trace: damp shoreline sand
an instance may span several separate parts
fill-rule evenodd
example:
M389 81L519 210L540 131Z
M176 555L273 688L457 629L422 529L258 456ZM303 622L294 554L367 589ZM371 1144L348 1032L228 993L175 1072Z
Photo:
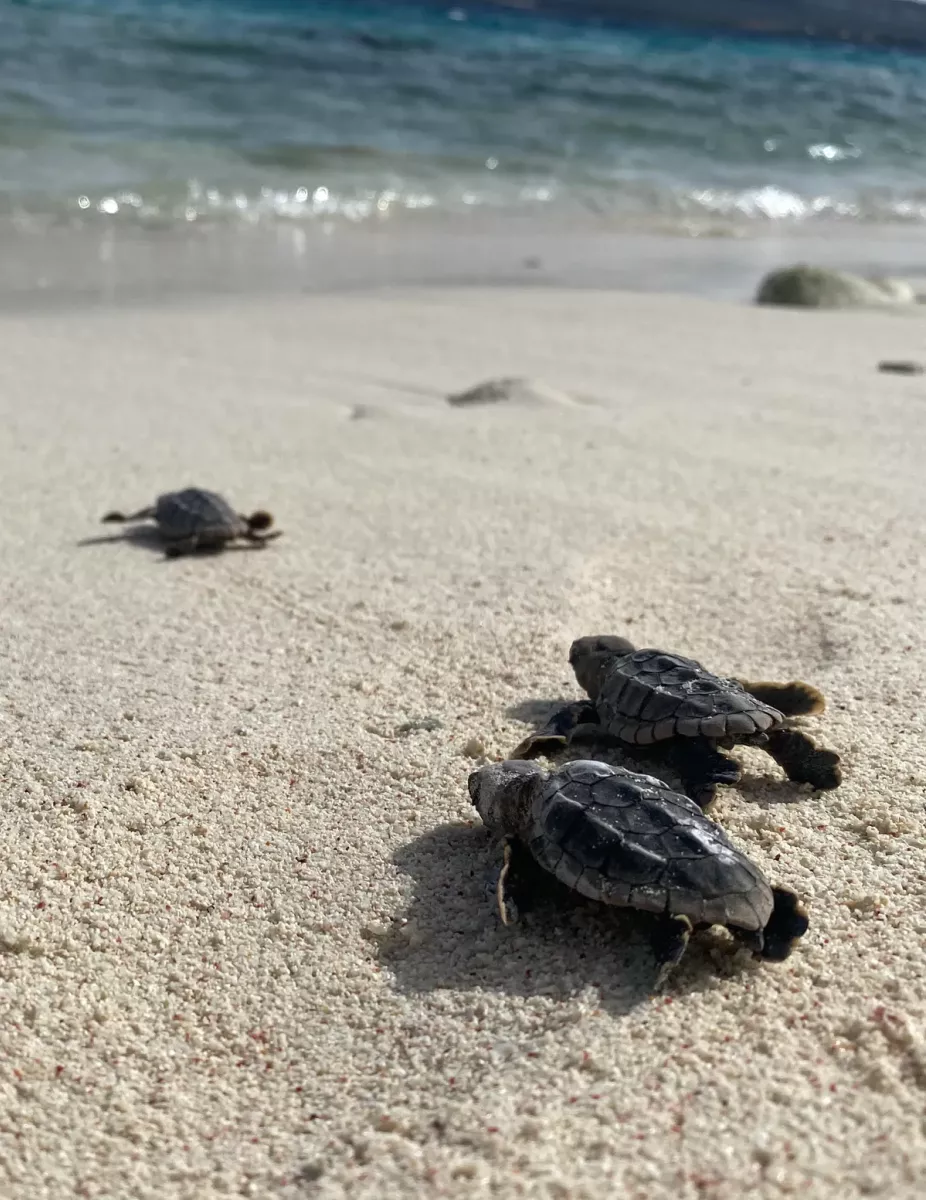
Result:
M597 290L686 295L748 304L766 273L801 262L868 275L904 277L926 292L926 232L902 225L868 225L862 230L826 220L779 228L775 224L737 231L694 221L687 235L656 218L623 225L588 212L571 220L477 215L456 222L437 215L419 217L415 225L393 219L373 225L280 223L200 222L179 229L98 219L76 226L0 216L0 312L16 314L160 307L300 299L302 295L355 294L375 290L454 289L459 287Z
M926 1168L924 1002L924 620L922 442L926 403L922 380L878 374L879 360L922 358L921 325L889 314L789 313L673 296L498 287L379 292L0 317L3 521L2 836L6 862L0 898L0 1194L34 1197L490 1196L688 1198L914 1196ZM495 855L467 799L468 750L501 756L548 700L577 695L565 655L575 635L613 631L695 657L721 673L812 681L830 704L807 728L844 755L845 785L825 796L794 789L758 751L742 751L744 783L724 792L713 815L772 878L807 898L812 928L786 964L754 966L717 933L697 938L664 996L649 996L654 966L638 923L581 910L500 928L482 889ZM191 482L220 490L245 511L268 506L286 535L266 550L166 563L148 543L77 544L106 531L100 514ZM451 407L440 398L490 377L536 377L552 389L544 405Z

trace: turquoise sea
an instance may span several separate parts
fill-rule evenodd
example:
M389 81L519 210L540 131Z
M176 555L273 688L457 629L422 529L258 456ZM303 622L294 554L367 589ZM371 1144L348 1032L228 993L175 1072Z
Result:
M926 58L900 51L622 27L615 23L455 5L286 2L282 0L35 0L0 3L0 213L24 228L307 224L331 229L386 224L425 228L515 215L564 227L587 221L612 229L645 227L666 232L926 223Z

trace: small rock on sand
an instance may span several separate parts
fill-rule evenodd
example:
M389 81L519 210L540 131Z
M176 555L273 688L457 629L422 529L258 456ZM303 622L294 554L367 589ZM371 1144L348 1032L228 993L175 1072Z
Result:
M460 407L500 403L530 406L573 406L576 402L575 398L540 381L522 377L503 377L484 381L465 391L449 394L446 398L450 405Z
M799 264L771 272L762 280L756 295L756 304L819 308L860 308L911 305L917 303L917 295L911 283L902 279L866 277L831 269Z
M922 363L910 360L885 360L878 363L878 371L884 373L889 373L905 375L918 375L923 374L926 369Z
M427 732L432 732L442 728L442 722L434 716L426 716L425 717L409 720L397 726L395 732L396 736L406 736L411 733L420 731Z

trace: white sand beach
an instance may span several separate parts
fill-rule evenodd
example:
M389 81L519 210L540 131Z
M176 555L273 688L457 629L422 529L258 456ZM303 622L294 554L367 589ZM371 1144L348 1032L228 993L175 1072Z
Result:
M914 316L770 311L673 296L501 288L387 291L0 318L2 436L0 804L0 1195L15 1200L209 1200L213 1197L533 1197L557 1200L737 1200L741 1197L921 1197L926 1176L926 674L924 561L926 382L877 373L879 359L926 358L926 324ZM465 789L479 755L504 757L546 701L579 695L566 656L573 637L612 632L696 658L720 673L816 683L829 707L805 727L844 756L845 784L822 795L789 784L766 755L742 749L743 783L723 791L712 814L773 881L796 889L809 906L811 929L785 964L756 963L719 930L698 936L662 995L642 926L630 915L548 910L502 928L482 885L496 854ZM99 517L193 482L223 492L243 511L267 506L286 534L266 550L166 561L149 539L77 544L113 532ZM455 408L441 398L493 376L532 376L577 402Z

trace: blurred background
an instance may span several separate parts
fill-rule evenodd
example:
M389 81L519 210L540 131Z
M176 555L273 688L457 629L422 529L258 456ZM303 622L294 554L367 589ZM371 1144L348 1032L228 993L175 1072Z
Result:
M221 260L229 260L228 231L283 230L275 255L303 256L323 238L367 228L437 235L446 231L527 228L544 235L582 231L747 237L815 229L894 229L916 237L926 221L926 73L926 7L911 0L713 0L695 5L679 0L519 0L506 4L319 2L308 0L3 0L0 4L0 228L15 232L18 251L57 236L60 250L45 266L4 264L0 287L55 286L60 255L82 273L80 243L61 243L62 231L91 233L89 259L111 259L127 241L100 242L120 230L156 234L169 255L171 233L188 247L192 230L225 230Z

